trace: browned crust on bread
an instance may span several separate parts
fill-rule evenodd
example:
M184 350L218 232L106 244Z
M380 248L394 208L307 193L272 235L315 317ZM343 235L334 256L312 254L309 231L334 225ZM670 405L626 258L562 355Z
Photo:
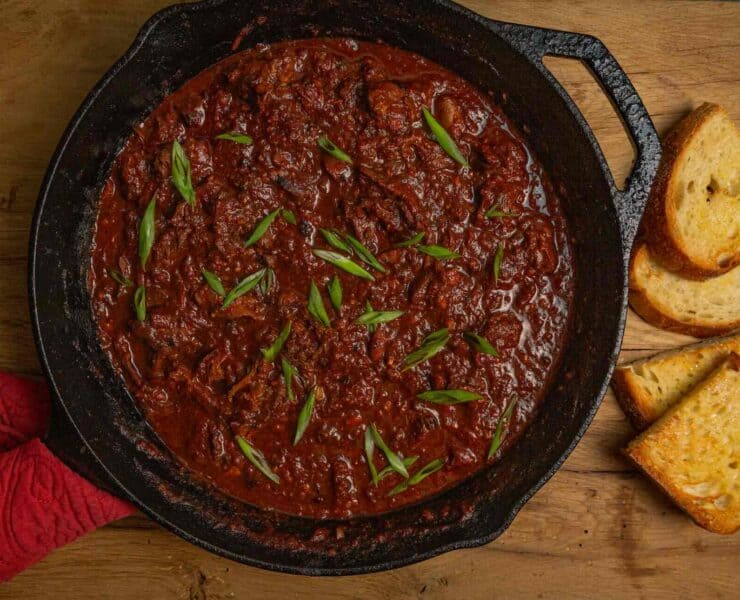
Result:
M734 323L728 326L720 327L697 325L690 324L676 320L664 314L652 303L643 289L638 284L634 276L634 265L639 253L646 250L645 244L637 244L634 248L630 263L629 280L629 304L639 316L652 325L662 329L699 338L709 337L729 333L738 327L738 323Z
M667 211L667 200L670 196L674 164L685 149L688 141L702 124L718 112L727 113L721 106L710 103L704 103L679 122L669 133L663 142L663 154L643 217L641 237L648 243L651 251L669 270L678 272L684 277L694 279L703 279L724 273L740 263L740 255L723 268L708 269L693 262L675 242L670 233Z
M682 494L675 490L673 486L663 475L659 470L649 470L643 466L640 461L645 459L638 449L632 449L628 446L622 450L623 455L627 457L630 461L669 497L680 508L694 520L698 525L705 529L714 533L729 535L734 533L739 529L736 527L730 527L721 521L717 521L712 514L707 512L700 506L693 503L688 506Z
M732 534L739 530L739 526L732 526L728 523L721 520L716 513L708 512L700 505L689 498L680 490L675 487L669 478L665 477L660 469L649 469L650 459L643 454L639 446L633 443L642 436L638 436L626 447L622 449L622 453L642 472L667 495L700 526L712 532L720 534ZM727 365L734 369L740 369L740 356L733 352L717 369L720 369ZM661 419L669 416L674 409L670 409Z
M629 375L629 369L618 367L615 371L611 383L612 387L619 405L635 429L641 431L648 427L652 421L642 410L642 405L639 398L639 392L633 388Z

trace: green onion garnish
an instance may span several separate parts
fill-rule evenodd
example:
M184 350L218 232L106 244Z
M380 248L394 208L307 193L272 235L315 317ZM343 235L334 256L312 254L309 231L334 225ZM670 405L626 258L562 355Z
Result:
M292 210L286 209L282 209L281 214L285 221L292 225L297 225L297 220L295 214Z
M498 218L511 217L516 216L514 213L502 211L499 205L494 205L485 212L485 217L490 219L493 218Z
M245 242L244 247L250 247L258 242L266 232L275 219L280 213L282 209L277 209L270 213L259 222L250 236Z
M369 310L356 319L355 323L362 325L375 325L392 321L403 315L405 311L377 311Z
M267 295L274 285L276 280L276 275L273 269L268 267L265 271L265 275L258 285L258 290L263 296Z
M147 261L154 243L155 235L155 222L156 196L151 199L146 208L139 227L138 252L142 269L145 269Z
M422 107L422 112L427 123L430 129L434 135L437 141L447 154L464 167L469 167L469 164L450 135L434 117L426 107Z
M445 390L433 390L417 394L417 398L437 404L452 405L469 402L481 399L481 395L470 391L457 389L449 389Z
M295 400L295 397L292 386L293 380L298 374L298 373L294 366L285 358L281 358L281 363L283 375L285 381L287 397L291 402Z
M173 184L182 196L190 206L194 206L196 198L196 194L192 184L190 162L183 148L176 139L173 143L171 155L171 176Z
M379 480L379 475L373 461L374 456L375 444L370 427L366 427L364 435L364 450L371 476L372 481L376 486Z
M327 287L329 296L332 304L336 311L341 311L343 291L340 280L337 276L334 276L330 282Z
M146 291L144 285L141 285L136 289L133 300L137 319L141 322L145 321L147 312L146 301Z
M362 267L358 265L346 257L337 253L329 251L314 249L313 252L314 255L347 272L358 277L369 280L374 281L375 277Z
M348 254L352 254L352 249L342 239L340 234L336 230L330 229L320 228L320 231L327 243L334 248Z
M481 353L498 357L500 355L494 346L484 337L472 332L463 332L463 337L474 349Z
M204 278L212 290L217 294L221 296L227 295L226 294L224 287L220 279L217 275L210 271L202 269L202 274Z
M514 395L503 414L498 421L495 431L488 454L488 458L493 457L500 447L505 437L503 433L505 427L507 427L507 433L508 431L508 424L512 415L515 406L518 400L518 396Z
M378 327L374 324L368 324L367 327L369 334L373 334L377 328ZM365 304L366 312L373 312L374 310L368 299Z
M276 484L280 484L280 479L270 468L261 452L252 446L241 436L237 436L236 439L239 446L246 458L265 476Z
M369 428L375 444L381 449L393 470L400 474L406 479L409 475L407 469L400 457L387 446L374 424L370 424Z
M265 362L273 362L278 356L291 332L292 322L288 321L283 328L276 339L270 347L261 349Z
M446 327L426 336L418 349L406 356L403 362L404 366L404 371L414 367L428 360L441 351L450 339L449 331Z
M323 136L318 139L318 144L320 148L338 160L351 164L353 163L351 157L345 152L338 147L326 136Z
M113 269L107 271L111 278L118 283L123 286L127 288L133 286L133 281L127 277L123 275L120 271Z
M435 245L418 245L417 249L421 252L441 261L448 260L453 260L461 257L459 254L441 246Z
M388 494L388 496L394 496L408 489L409 487L417 484L432 474L440 470L444 466L445 462L443 459L436 459L426 465L407 480L402 482L393 488Z
M299 414L294 438L293 445L297 445L300 440L303 436L308 426L314 410L315 400L317 393L317 387L314 387L310 392L306 401Z
M386 270L383 266L367 247L361 243L358 239L349 234L346 234L346 240L354 249L360 259L380 272L385 272Z
M225 297L222 305L222 309L226 308L238 298L250 291L257 286L265 274L266 270L263 268L240 281Z
M412 237L407 240L397 243L394 245L396 248L411 247L415 246L421 243L425 236L425 232L419 232Z
M498 282L500 275L500 271L504 253L504 248L502 244L498 244L496 252L494 257L493 266L493 274L495 283L499 283Z
M215 139L226 140L245 145L250 145L254 142L250 135L238 132L227 132L215 136Z
M315 283L311 280L308 303L308 311L314 318L328 328L330 325L330 320L318 288Z
M377 473L378 482L395 472L391 466L387 466ZM402 459L404 466L408 469L418 460L418 456L413 456Z

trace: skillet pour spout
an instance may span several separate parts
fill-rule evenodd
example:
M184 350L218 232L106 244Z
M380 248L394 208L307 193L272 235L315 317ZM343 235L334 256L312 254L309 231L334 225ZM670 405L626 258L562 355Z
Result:
M228 558L272 570L311 575L345 575L384 570L415 562L453 549L484 544L502 534L522 506L557 470L587 429L606 390L620 345L626 316L628 255L660 156L659 140L650 118L627 76L601 42L588 36L487 20L447 0L314 0L278 1L210 0L171 7L149 19L130 48L92 90L68 126L50 164L39 195L30 242L29 292L35 337L45 374L72 431L84 441L87 459L67 457L85 472L102 471L105 481L158 522L189 541ZM379 41L426 56L489 93L521 130L560 193L574 243L576 282L572 329L561 364L542 407L514 448L495 464L432 498L382 515L320 521L261 509L235 500L192 476L175 461L143 418L110 363L98 337L86 280L98 199L113 159L132 130L167 94L204 69L238 49L275 41L332 36ZM618 191L594 136L577 108L541 62L545 54L580 58L591 68L619 112L637 148L637 159L625 191Z

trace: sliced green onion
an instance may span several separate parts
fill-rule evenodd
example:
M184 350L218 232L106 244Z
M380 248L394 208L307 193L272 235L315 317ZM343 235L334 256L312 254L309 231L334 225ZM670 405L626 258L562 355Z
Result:
M355 323L362 325L375 325L392 321L398 318L404 314L404 311L371 311L366 312L358 318L356 319Z
M150 201L146 208L139 227L138 252L142 269L146 269L146 264L155 240L155 223L156 195Z
M446 327L434 332L426 337L418 349L406 356L403 362L404 366L404 371L414 367L428 360L441 351L450 339L449 331Z
M455 389L448 389L446 390L433 390L417 394L419 399L438 404L449 405L454 405L479 400L483 397L479 394L465 390Z
M461 257L459 254L441 246L435 245L418 245L417 249L421 252L441 261L448 260L453 260Z
M314 410L316 394L317 394L317 387L314 387L310 392L306 401L299 414L294 438L293 445L297 445L300 440L303 436L310 422Z
M382 480L395 472L391 466L387 466L377 473L377 477L378 481ZM402 459L404 466L408 469L418 460L419 456L413 456Z
M276 280L276 275L273 269L268 267L265 271L265 275L259 284L258 288L260 292L265 297L270 291L274 285Z
M352 158L345 152L338 147L326 136L321 136L318 141L318 144L320 148L338 160L351 164L353 163Z
M373 484L377 485L379 479L379 475L373 461L374 456L375 444L373 436L370 427L366 427L364 434L364 450L369 469L370 471Z
M488 454L489 459L494 456L505 439L504 427L507 427L507 434L508 432L508 424L513 413L514 408L518 400L518 396L514 395L504 412L498 421L495 431Z
M472 332L463 332L463 338L476 350L481 353L498 357L499 354L495 347L484 337Z
M261 452L255 448L241 436L237 436L236 439L239 446L246 458L265 476L276 484L280 484L280 479L270 468Z
M202 269L202 274L204 278L212 290L217 294L221 296L225 296L226 294L224 287L220 279L217 275L210 271Z
M352 254L352 250L350 246L345 243L342 239L340 234L335 230L330 229L320 228L320 231L327 243L334 248L348 254Z
M493 274L495 283L499 283L498 282L500 275L500 271L504 253L504 248L502 244L498 244L496 252L494 257L493 266Z
M292 225L297 225L297 220L295 214L292 210L286 209L282 209L281 214L285 221Z
M281 209L277 209L270 213L259 222L250 236L245 242L244 247L250 247L255 244L261 239L277 216L281 213Z
M236 132L226 132L215 136L215 139L231 141L237 143L244 145L251 145L253 141L252 137L244 133Z
M407 469L400 457L387 446L374 424L370 424L370 428L371 434L375 443L381 450L384 454L389 464L393 470L400 474L407 479L409 475Z
M407 240L395 244L396 249L397 248L412 247L417 245L421 243L425 236L425 232L419 232L412 237Z
M346 234L346 240L354 249L360 259L380 272L386 272L385 268L366 246L361 243L358 239L349 234Z
M330 282L327 287L329 296L332 304L336 311L341 311L343 292L341 283L338 277L334 276Z
M374 324L368 324L367 327L369 334L373 334L377 328L378 327ZM366 312L373 312L374 310L371 304L368 299L365 304Z
M146 291L144 285L140 285L135 291L133 300L137 319L141 322L145 321L147 313L146 298Z
M319 289L313 281L311 281L308 303L308 311L314 318L328 328L330 325L330 320L322 299Z
M361 278L373 281L375 280L374 276L367 271L362 267L358 265L346 257L337 253L329 251L314 249L313 254L318 257L343 270L351 274Z
M502 211L499 205L494 205L485 212L485 217L490 219L493 218L501 218L517 216L514 213Z
M298 373L294 366L285 358L281 358L281 363L283 375L285 382L287 397L291 402L295 400L295 397L292 386L293 380L298 374Z
M222 305L222 309L226 308L238 298L250 291L257 286L265 274L266 270L263 268L240 281L225 297Z
M388 496L394 496L406 490L410 487L419 483L432 474L440 470L445 465L445 460L441 459L437 459L430 462L407 480L402 482L389 491Z
M273 362L278 356L291 332L292 322L288 321L285 325L272 345L267 348L261 349L265 362Z
M123 275L120 271L112 269L107 271L111 278L118 283L123 286L127 288L133 286L133 281L127 277Z
M447 154L464 167L469 167L469 164L450 135L434 117L426 107L422 107L422 112L427 123L430 129L434 135L437 141Z
M182 196L190 206L194 206L196 198L196 194L192 184L191 175L191 167L190 162L183 148L176 139L173 143L171 155L171 176L173 184Z

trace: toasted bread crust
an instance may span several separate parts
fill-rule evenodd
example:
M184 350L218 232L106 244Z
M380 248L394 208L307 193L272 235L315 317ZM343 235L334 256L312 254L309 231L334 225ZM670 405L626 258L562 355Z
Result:
M644 387L639 383L640 379L634 369L640 365L660 361L678 359L706 349L721 348L721 353L714 362L711 371L724 361L728 355L734 352L740 352L740 331L736 331L728 335L714 338L657 353L652 356L631 361L618 365L615 370L611 384L620 407L638 432L644 430L661 416L666 411L656 406L656 401ZM698 384L706 375L696 381L694 385Z
M740 264L739 254L723 268L697 264L679 244L673 235L675 215L675 206L672 200L677 183L678 171L675 167L680 163L687 149L689 140L705 122L720 113L727 114L720 105L704 103L682 120L670 132L663 142L663 154L645 211L642 223L642 237L649 245L651 251L669 270L678 272L684 277L694 279L703 279L721 274Z
M700 526L710 531L721 534L732 534L739 530L740 526L730 515L717 511L706 510L703 505L678 487L669 474L665 473L662 467L654 463L652 457L646 452L642 442L646 435L650 435L651 429L632 440L622 452L628 458L659 487ZM728 368L736 370L740 369L740 357L733 352L722 364L715 373ZM672 414L679 409L680 403L667 411L655 425L659 426L670 418ZM697 389L708 384L706 379Z
M618 402L621 408L635 428L641 431L648 427L654 419L652 419L647 408L647 403L643 397L643 392L635 385L630 371L623 369L617 369L614 373L611 383Z
M701 527L711 532L725 535L734 534L739 528L716 518L717 516L694 504L690 505L691 513L688 509L685 494L675 488L672 483L662 474L660 470L645 466L641 463L649 462L646 456L637 448L626 447L621 451L631 462L666 494L679 507L695 521Z
M649 250L644 244L638 243L634 248L630 263L629 278L629 302L634 311L648 323L662 329L699 338L709 337L729 333L740 326L740 319L725 326L703 325L686 323L673 318L660 310L651 300L645 290L637 280L635 264L637 260L641 259L641 253Z

